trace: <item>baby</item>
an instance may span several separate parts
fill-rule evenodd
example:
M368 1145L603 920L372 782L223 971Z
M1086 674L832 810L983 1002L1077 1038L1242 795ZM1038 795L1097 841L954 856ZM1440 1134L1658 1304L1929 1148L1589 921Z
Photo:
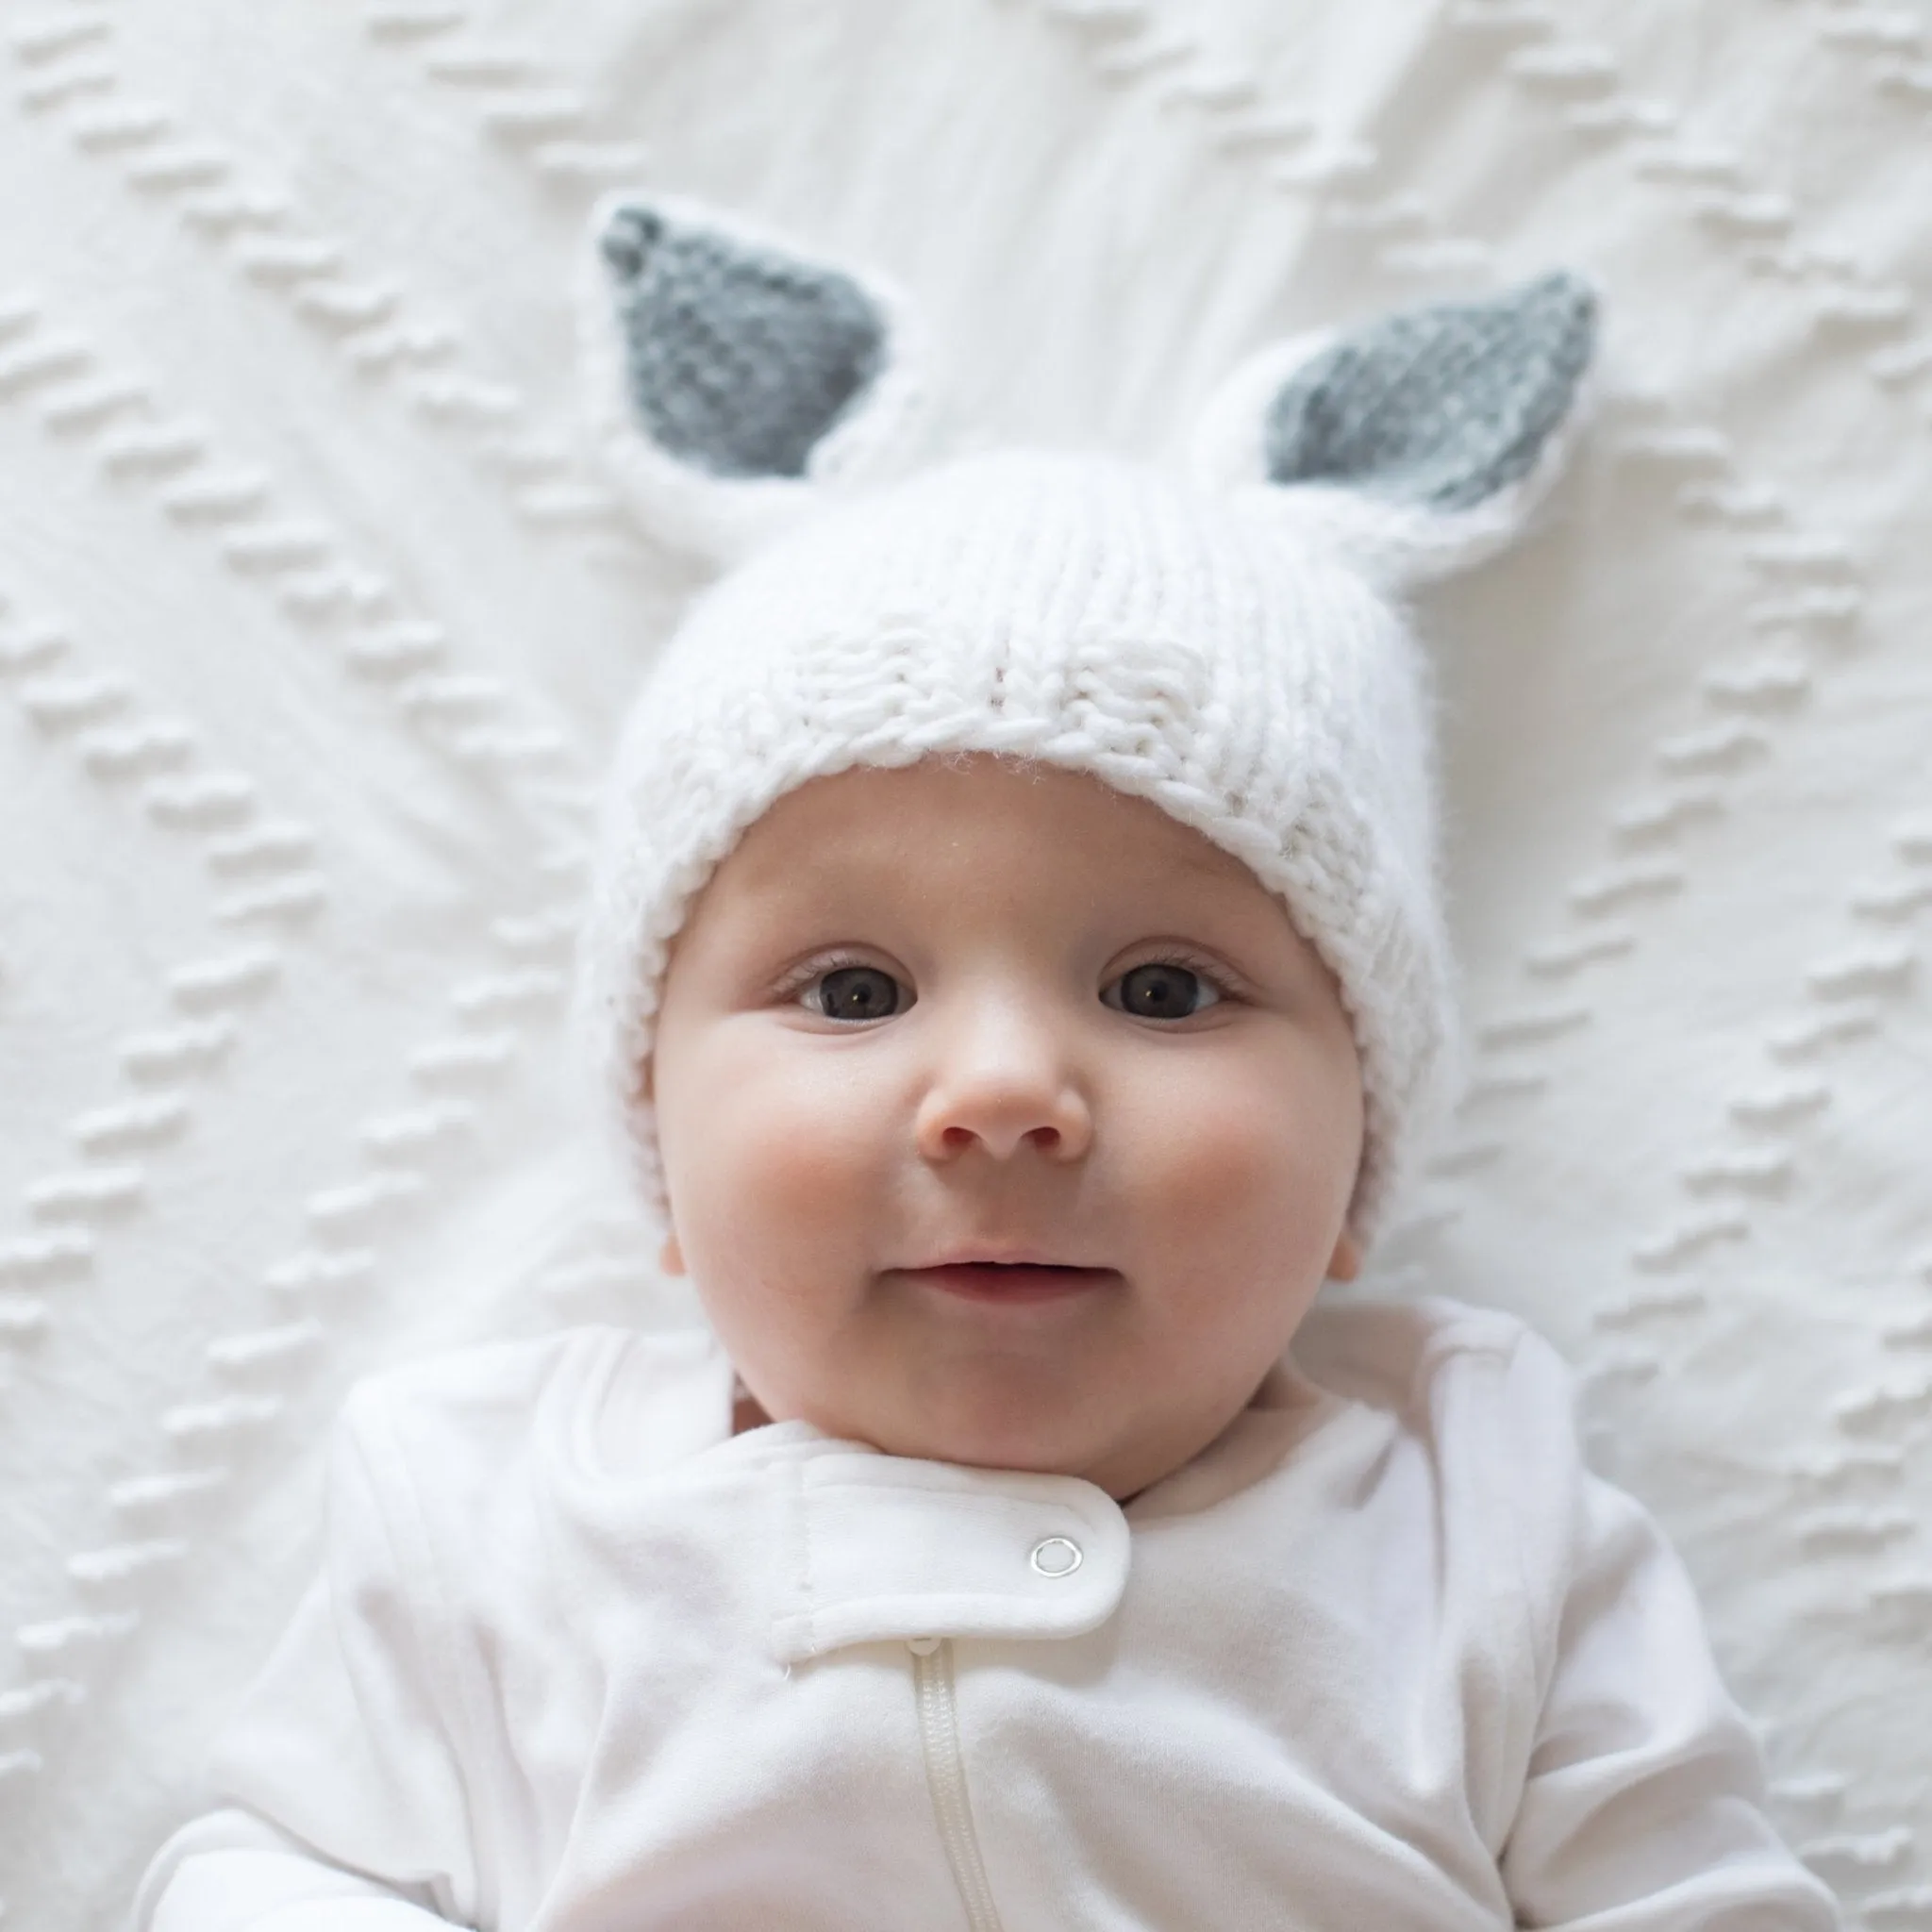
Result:
M1210 408L1191 481L1097 458L982 454L896 481L920 391L899 297L688 209L621 203L599 217L620 466L646 512L684 536L751 554L699 603L665 653L625 734L583 952L581 1015L633 1167L709 1318L703 1335L587 1329L385 1374L357 1391L337 1434L326 1567L216 1754L222 1807L178 1832L149 1871L136 1920L153 1932L406 1932L438 1923L561 1932L1257 1927L1807 1931L1838 1924L1832 1902L1768 1826L1754 1745L1714 1671L1687 1579L1644 1511L1584 1469L1557 1357L1514 1320L1445 1302L1317 1304L1324 1280L1354 1277L1441 1090L1453 1014L1435 872L1427 697L1396 591L1507 541L1561 456L1594 336L1591 294L1566 275L1259 358Z

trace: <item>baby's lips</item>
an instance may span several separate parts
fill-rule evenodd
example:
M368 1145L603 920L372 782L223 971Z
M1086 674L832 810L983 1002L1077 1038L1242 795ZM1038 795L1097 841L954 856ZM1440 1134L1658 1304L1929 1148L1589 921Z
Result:
M1064 1300L1120 1286L1122 1278L1116 1271L1055 1263L963 1261L902 1272L904 1277L943 1292L984 1304L1031 1304Z
M923 1257L894 1264L895 1272L916 1272L947 1267L1006 1267L1061 1268L1108 1273L1114 1272L1104 1264L1058 1250L1051 1245L979 1240L944 1246L925 1254Z

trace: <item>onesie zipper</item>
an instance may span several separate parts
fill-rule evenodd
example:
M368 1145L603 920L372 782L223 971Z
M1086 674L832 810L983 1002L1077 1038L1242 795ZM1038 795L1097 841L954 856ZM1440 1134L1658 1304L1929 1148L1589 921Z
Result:
M972 1817L958 1725L950 1641L927 1638L909 1640L922 1743L931 1796L941 1840L973 1932L1001 1932L1001 1924L978 1846Z

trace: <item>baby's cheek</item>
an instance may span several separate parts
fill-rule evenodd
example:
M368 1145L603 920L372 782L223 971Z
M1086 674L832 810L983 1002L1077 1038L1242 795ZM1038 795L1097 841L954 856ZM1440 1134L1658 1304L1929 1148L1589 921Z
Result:
M794 1267L810 1264L824 1248L849 1246L862 1229L879 1179L883 1124L858 1084L840 1070L791 1063L780 1054L719 1066L683 1100L687 1117L664 1122L667 1176L681 1237L693 1259L706 1253L766 1274L780 1254Z
M1236 1066L1202 1067L1200 1078L1166 1082L1144 1097L1135 1191L1158 1219L1145 1233L1170 1251L1273 1270L1325 1262L1353 1179L1352 1114L1328 1119L1291 1066L1261 1056Z

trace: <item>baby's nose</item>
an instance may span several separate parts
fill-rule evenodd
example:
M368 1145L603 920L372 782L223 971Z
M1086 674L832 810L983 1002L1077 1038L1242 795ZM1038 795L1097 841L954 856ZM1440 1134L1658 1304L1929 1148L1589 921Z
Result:
M1028 1149L1058 1161L1077 1160L1087 1153L1092 1139L1091 1108L1062 1040L1049 1019L1008 1002L989 1002L986 1008L961 1016L947 1031L933 1074L917 1113L916 1131L921 1156L931 1161L953 1160L976 1150L1005 1161Z

